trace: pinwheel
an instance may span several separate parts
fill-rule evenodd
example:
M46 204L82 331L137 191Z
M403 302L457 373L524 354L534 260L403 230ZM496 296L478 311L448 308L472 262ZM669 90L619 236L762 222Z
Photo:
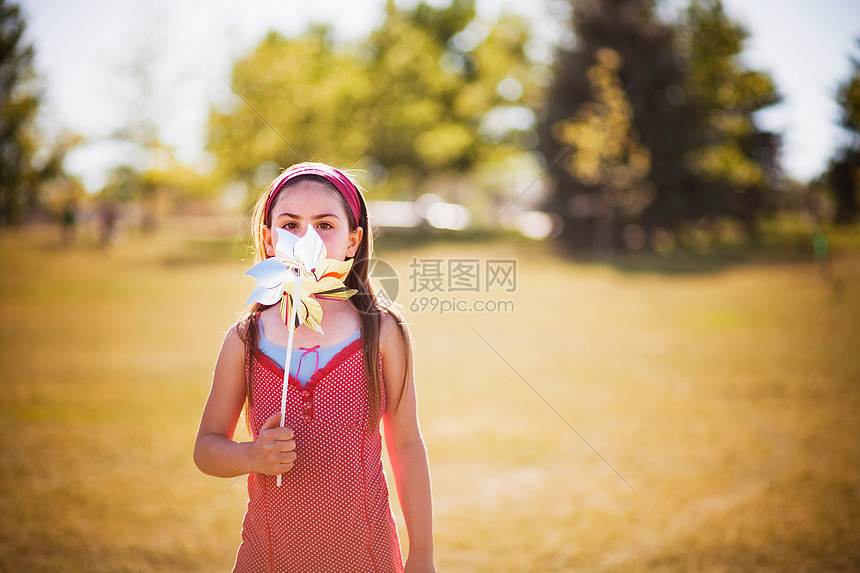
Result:
M326 246L311 226L301 238L280 228L276 228L277 239L275 256L258 263L246 273L256 279L258 284L249 297L248 304L255 302L265 305L272 305L280 301L281 317L288 329L288 337L281 405L281 427L285 422L287 389L289 381L289 371L294 333L297 326L303 324L322 334L321 324L323 312L318 299L346 300L358 291L345 287L344 280L352 267L352 260L340 261L326 258ZM277 479L277 485L281 486L281 474Z
M302 323L322 334L321 321L323 311L317 299L345 300L357 292L345 286L343 282L351 268L352 260L340 261L326 258L326 248L317 233L310 227L302 238L276 227L278 238L275 256L258 263L246 273L256 279L258 284L249 297L248 303L257 302L268 306L281 301L281 314L286 326L290 326L289 314L296 327Z

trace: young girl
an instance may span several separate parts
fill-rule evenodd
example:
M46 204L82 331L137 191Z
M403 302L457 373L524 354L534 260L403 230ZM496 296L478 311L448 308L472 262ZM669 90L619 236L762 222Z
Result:
M401 572L404 568L381 459L381 422L409 538L408 573L435 571L433 560L431 489L426 451L418 425L410 340L404 323L389 309L379 307L368 280L368 266L372 245L366 205L355 184L339 170L319 163L296 164L275 179L258 201L254 216L256 260L274 257L278 227L302 237L312 224L326 246L328 259L355 260L344 284L359 291L348 300L318 300L323 307L322 335L303 324L295 329L284 428L280 411L288 333L277 304L267 308L255 303L227 333L217 360L211 390L204 409L195 446L194 459L201 472L228 478L248 473L249 501L233 572ZM255 441L238 443L231 439L243 406ZM275 484L277 475L282 475L282 486Z

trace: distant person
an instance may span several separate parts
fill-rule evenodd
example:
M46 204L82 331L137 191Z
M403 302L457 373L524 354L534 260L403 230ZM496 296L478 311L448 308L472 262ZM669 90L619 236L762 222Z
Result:
M379 423L385 426L385 439L411 546L405 568L408 573L433 572L432 510L428 459L418 423L409 334L399 315L378 302L367 278L372 246L366 203L353 182L339 170L316 162L295 165L275 179L257 202L253 222L257 261L274 256L278 227L302 237L312 223L326 246L328 258L355 261L344 283L359 292L347 300L323 300L322 335L303 324L295 328L292 361L285 365L288 331L278 306L252 305L226 335L216 365L210 393L202 415L194 452L195 463L205 473L226 478L247 473L249 501L233 572L377 571L381 573L405 571L381 458L382 437ZM244 405L254 442L237 443L231 440ZM283 377L286 366L290 369L285 427L280 427ZM281 487L276 484L278 474L283 480Z
M98 213L99 229L99 242L102 247L106 248L113 244L115 239L116 229L119 216L117 205L112 201L106 200L101 203Z
M61 214L61 238L63 246L71 246L75 241L76 236L77 212L77 204L76 200L72 198L64 203Z
M836 298L838 299L842 297L844 293L844 281L835 274L829 241L825 232L820 226L814 232L812 240L814 256L818 265L820 276L827 282Z

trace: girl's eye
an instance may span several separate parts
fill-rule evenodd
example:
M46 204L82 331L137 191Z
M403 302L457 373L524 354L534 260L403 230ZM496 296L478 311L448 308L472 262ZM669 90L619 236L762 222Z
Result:
M298 227L296 223L292 222L286 222L280 226L284 229L295 229Z
M326 229L332 229L333 227L331 223L323 221L318 226L319 228Z

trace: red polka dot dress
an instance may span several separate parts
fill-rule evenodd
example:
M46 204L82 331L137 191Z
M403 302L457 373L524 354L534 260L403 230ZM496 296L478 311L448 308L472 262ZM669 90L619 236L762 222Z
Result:
M381 458L382 439L379 429L368 433L369 417L360 338L339 352L303 386L291 375L288 388L285 424L294 431L297 457L294 467L282 476L282 486L276 486L276 477L250 473L247 477L249 500L234 572L310 573L317 572L382 573L403 572L402 557ZM257 349L252 355L252 403L250 420L254 439L269 416L280 411L284 369Z

